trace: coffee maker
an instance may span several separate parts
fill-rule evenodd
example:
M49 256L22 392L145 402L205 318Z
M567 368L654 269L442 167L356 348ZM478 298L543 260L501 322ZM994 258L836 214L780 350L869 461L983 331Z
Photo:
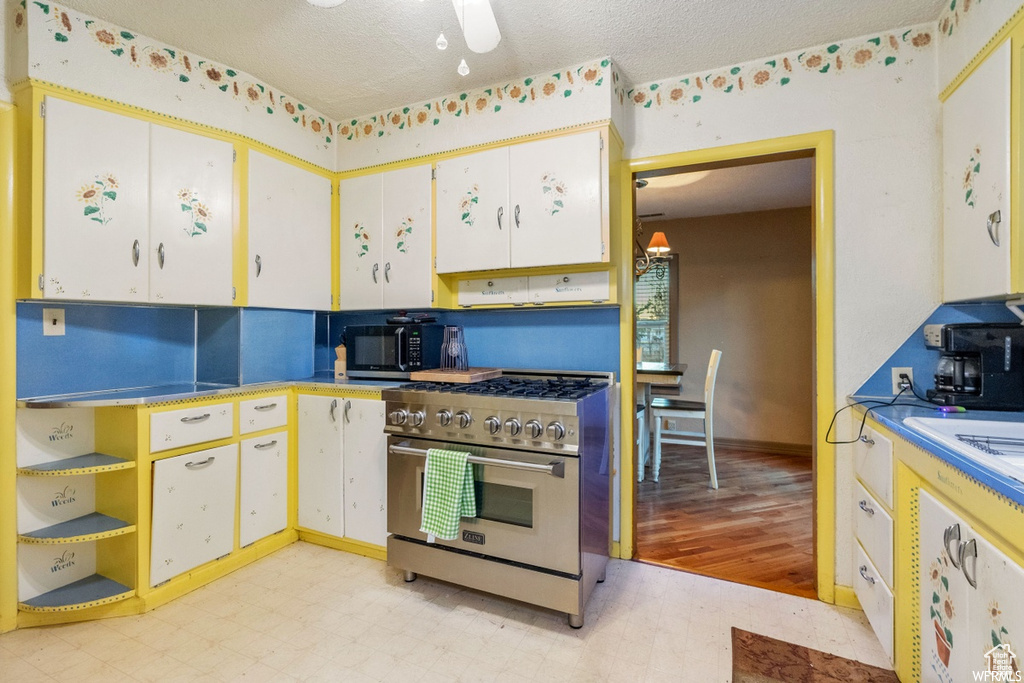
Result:
M935 389L927 392L928 398L938 404L986 410L1024 410L1024 327L1016 323L965 323L944 325L941 329L941 343L942 353L935 372Z

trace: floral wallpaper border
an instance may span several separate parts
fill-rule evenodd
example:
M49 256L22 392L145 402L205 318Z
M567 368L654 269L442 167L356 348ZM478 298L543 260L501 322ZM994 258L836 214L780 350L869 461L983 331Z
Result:
M108 52L112 57L130 62L133 67L149 70L171 81L196 87L201 90L219 92L242 104L248 112L285 116L329 146L335 138L335 124L297 100L246 74L110 24L64 8L54 3L37 0L19 0L13 19L14 31L24 31L28 19L41 21L56 43L91 39L95 48Z
M617 80L617 75L610 68L612 60L606 58L545 75L522 78L503 84L472 90L344 121L338 122L338 134L341 139L349 141L382 137L418 127L437 126L450 119L496 113L521 105L529 105L540 100L567 99L589 88L604 86L608 81Z
M961 19L966 17L973 6L980 4L983 0L950 0L949 4L940 15L938 22L938 34L944 38L951 37L959 26Z
M932 44L932 34L924 28L908 28L899 32L885 33L868 38L861 38L826 45L783 56L660 81L634 87L624 92L635 108L648 109L673 104L695 104L711 93L736 94L772 86L784 87L805 73L837 75L855 69L891 66L896 63L901 50L924 50Z

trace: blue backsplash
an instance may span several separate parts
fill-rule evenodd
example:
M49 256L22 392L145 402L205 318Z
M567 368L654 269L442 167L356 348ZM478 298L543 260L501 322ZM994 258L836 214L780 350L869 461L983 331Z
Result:
M859 396L887 397L892 395L891 367L909 367L913 368L914 388L923 397L928 389L934 389L934 373L941 353L940 349L924 346L923 327L928 324L944 324L981 322L992 323L1019 322L1018 318L1001 302L948 305L940 305L865 383L855 392Z
M101 305L48 302L18 302L17 307L17 394L19 398L50 395L193 382L195 374L195 309L187 308ZM43 307L64 309L66 334L62 336L43 336Z
M314 330L316 313L309 311L301 311L245 308L241 310L241 384L308 378L314 374Z
M619 367L619 308L591 306L576 308L536 308L488 310L434 311L438 324L459 325L464 328L470 366L485 367L598 371L618 373ZM388 313L370 313L341 313L319 314L316 329L316 370L332 370L335 358L334 349L340 342L345 325L383 324Z

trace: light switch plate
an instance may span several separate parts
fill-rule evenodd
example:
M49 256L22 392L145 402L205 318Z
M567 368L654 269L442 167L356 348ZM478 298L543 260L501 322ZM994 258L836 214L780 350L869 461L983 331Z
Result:
M43 308L43 336L65 336L65 310L60 308Z

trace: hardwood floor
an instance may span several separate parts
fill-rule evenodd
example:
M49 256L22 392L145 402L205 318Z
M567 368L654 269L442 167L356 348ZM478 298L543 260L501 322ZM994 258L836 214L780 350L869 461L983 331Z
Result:
M813 547L812 465L810 457L759 453L718 447L715 454L720 489L710 490L704 447L665 445L659 482L654 484L649 475L637 488L637 559L708 576L797 595L816 598Z

